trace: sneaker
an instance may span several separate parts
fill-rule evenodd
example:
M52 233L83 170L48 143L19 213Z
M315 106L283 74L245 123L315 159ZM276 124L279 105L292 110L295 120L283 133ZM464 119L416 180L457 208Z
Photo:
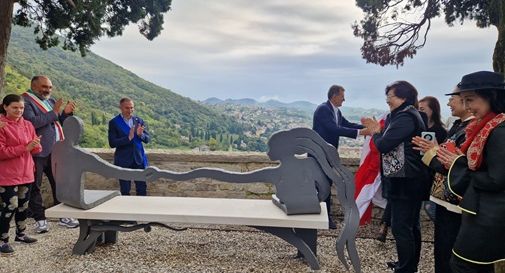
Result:
M36 222L35 227L35 232L40 234L48 232L48 225L47 220L40 220Z
M29 237L30 236L24 235L20 237L16 236L15 239L15 241L23 243L30 244L37 242L37 239Z
M60 218L58 225L64 226L68 228L77 228L79 226L79 222L75 219L71 218Z
M14 253L14 249L7 243L4 243L0 245L0 253L5 255L9 255Z

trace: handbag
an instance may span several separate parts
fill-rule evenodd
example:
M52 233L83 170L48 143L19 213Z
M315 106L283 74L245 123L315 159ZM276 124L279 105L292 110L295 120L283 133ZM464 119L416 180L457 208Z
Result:
M383 175L390 178L405 178L405 152L404 143L402 142L396 147L392 150L382 155L382 159Z

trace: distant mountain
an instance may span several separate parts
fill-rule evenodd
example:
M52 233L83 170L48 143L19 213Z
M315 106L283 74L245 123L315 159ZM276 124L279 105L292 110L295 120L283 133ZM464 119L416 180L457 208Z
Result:
M246 105L244 106L251 105L256 105L259 103L255 100L250 98L238 99L230 99L222 100L218 98L212 97L202 101L203 104L212 105L230 104L241 105Z
M291 108L303 111L312 114L316 107L316 105L306 101L298 101L287 103L281 102L277 100L269 100L265 102L259 102L255 100L250 98L238 99L230 99L222 100L218 98L213 97L202 101L203 104L208 105L219 105L230 104L244 106L256 106L265 108L270 109L287 108Z
M242 134L243 126L230 117L226 116L187 98L142 79L133 73L91 52L84 59L79 54L57 48L43 50L35 43L32 28L13 27L7 58L6 93L20 93L28 90L31 76L43 74L50 77L54 86L54 97L76 100L78 105L76 113L85 123L85 134L81 145L87 147L107 147L107 132L108 120L119 113L118 104L121 97L131 97L135 102L135 111L146 120L152 135L152 141L148 147L166 147L190 148L208 143L211 137L218 140L217 147L223 149L227 149L233 141Z
M261 107L269 109L280 109L285 108L290 109L294 109L302 111L307 115L311 117L313 113L317 107L317 105L306 101L298 101L287 103L281 102L277 100L269 100L265 102L259 102L253 99L248 98L244 99L230 99L222 100L218 98L213 97L202 101L203 104L208 105L225 105L227 104L245 106L252 106ZM385 110L375 109L369 109L358 107L352 107L342 106L341 110L346 117L347 118L354 121L359 121L360 117L367 116L379 116L386 112Z

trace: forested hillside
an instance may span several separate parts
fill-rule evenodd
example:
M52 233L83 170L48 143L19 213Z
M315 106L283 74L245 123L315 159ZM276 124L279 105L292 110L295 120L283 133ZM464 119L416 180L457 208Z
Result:
M107 147L107 126L108 120L118 113L118 102L121 97L130 96L136 103L136 112L146 120L153 138L150 148L172 147L188 148L210 143L217 149L228 149L231 143L238 140L244 130L244 126L226 116L182 96L144 80L132 73L111 62L92 53L83 58L79 54L55 48L44 51L35 43L31 29L26 28L14 27L8 52L6 81L7 85L7 93L21 93L29 87L29 79L35 75L42 74L50 77L54 85L53 96L76 100L78 105L77 115L85 121L85 135L81 145L87 147Z

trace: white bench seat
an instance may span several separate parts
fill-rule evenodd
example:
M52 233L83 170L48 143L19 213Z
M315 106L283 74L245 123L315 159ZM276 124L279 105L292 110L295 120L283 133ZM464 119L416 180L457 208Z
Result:
M97 241L108 243L116 243L118 236L118 231L131 231L143 228L146 231L150 231L152 225L168 227L164 223L209 224L242 225L254 227L277 236L296 247L312 269L320 269L317 257L317 229L328 229L328 218L325 202L320 203L322 213L316 214L288 215L270 200L211 198L143 196L117 196L95 207L85 210L62 204L47 209L45 213L48 218L75 218L79 220L80 228L80 234L73 248L73 253L80 255L94 251Z
M325 202L321 204L321 214L287 215L270 200L248 199L206 198L180 197L167 197L151 196L147 197L135 196L116 196L110 200L91 209L85 210L75 208L62 204L58 205L46 210L46 217L59 218L69 217L79 219L110 220L174 223L242 225L255 226L284 227L314 229L328 229L328 220Z

